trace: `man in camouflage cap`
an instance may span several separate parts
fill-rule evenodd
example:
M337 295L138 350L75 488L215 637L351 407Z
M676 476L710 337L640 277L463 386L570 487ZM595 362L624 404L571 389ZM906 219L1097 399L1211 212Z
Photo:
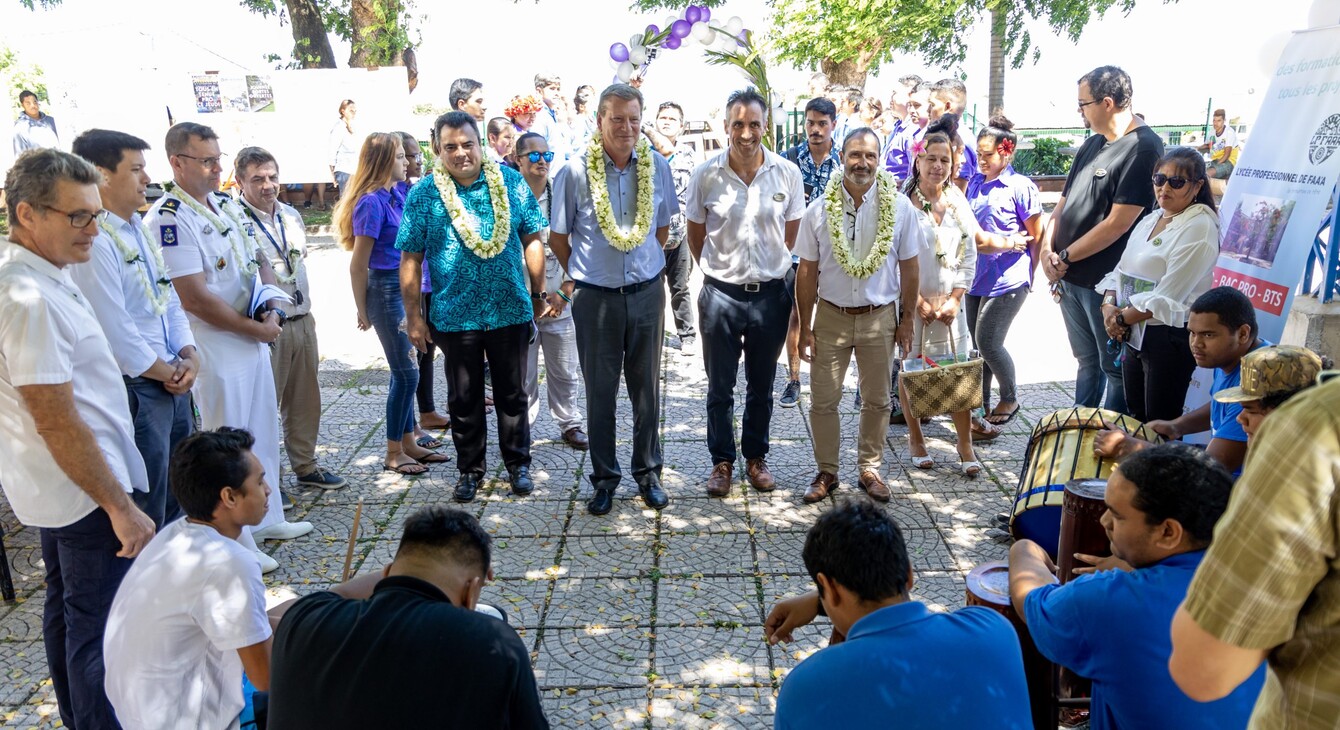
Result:
M1242 409L1237 418L1250 441L1265 417L1297 393L1314 385L1320 372L1329 366L1324 359L1307 348L1281 345L1258 348L1244 356L1241 361L1241 385L1216 392L1213 397L1220 403L1241 403Z

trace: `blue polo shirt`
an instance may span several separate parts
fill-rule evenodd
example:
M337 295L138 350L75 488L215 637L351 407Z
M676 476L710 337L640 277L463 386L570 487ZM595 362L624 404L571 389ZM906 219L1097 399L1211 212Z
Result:
M1210 404L1212 437L1244 443L1248 441L1245 431L1237 421L1237 417L1242 411L1242 403L1222 403L1211 398ZM1212 394L1228 388L1240 386L1240 361L1229 371L1216 368L1213 373ZM1259 338L1251 351L1272 344L1263 338ZM1234 475L1240 474L1241 468Z
M805 660L787 676L780 690L774 722L775 730L859 730L890 727L1026 729L1032 728L1021 650L1015 630L1003 616L983 607L969 607L950 613L932 613L922 602L910 601L877 610L858 620L850 629L846 642L823 649Z
M1110 571L1082 576L1064 585L1049 585L1032 591L1024 601L1027 626L1041 654L1093 681L1090 717L1092 730L1164 727L1168 728L1218 730L1246 727L1265 677L1265 663L1228 697L1203 704L1187 697L1173 681L1167 668L1172 649L1170 624L1204 555L1202 550L1172 556L1160 562L1131 572Z
M424 254L424 265L430 274L433 294L429 318L436 329L445 332L493 330L533 321L533 311L527 287L523 245L519 237L541 232L548 223L527 183L517 171L504 167L502 171L510 209L510 232L503 251L488 259L481 258L464 245L443 203L431 172L412 188L407 199L396 245L401 251ZM481 223L481 236L487 239L493 235L492 199L482 170L477 180L467 187L452 181L463 204Z

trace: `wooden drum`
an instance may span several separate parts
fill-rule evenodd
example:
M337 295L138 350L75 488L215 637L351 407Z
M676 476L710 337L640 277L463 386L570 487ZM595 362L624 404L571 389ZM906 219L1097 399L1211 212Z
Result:
M1116 462L1098 457L1093 451L1097 435L1107 425L1125 431L1141 439L1156 443L1163 440L1142 423L1130 417L1116 412L1092 408L1077 407L1056 411L1040 421L1031 434L1010 520L1011 532L1016 539L1034 540L1056 559L1059 543L1065 484L1078 479L1106 480Z
M1082 479L1069 482L1065 485L1057 562L1057 577L1063 585L1073 578L1075 567L1085 567L1074 559L1074 553L1080 553L1105 557L1111 554L1110 542L1100 520L1106 509L1105 501L1106 479Z
M1008 564L1002 560L979 565L970 572L966 580L966 605L986 607L1006 617L1015 628L1021 648L1032 716L1035 728L1055 728L1057 715L1053 697L1055 685L1055 665L1043 657L1032 640L1025 623L1016 613L1010 601Z

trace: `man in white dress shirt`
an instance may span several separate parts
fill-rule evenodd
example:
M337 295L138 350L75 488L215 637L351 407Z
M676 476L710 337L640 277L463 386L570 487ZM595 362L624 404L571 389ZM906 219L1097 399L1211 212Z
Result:
M806 203L800 170L762 145L768 119L768 102L752 88L732 93L727 103L728 150L698 168L689 185L685 207L690 249L705 278L698 302L703 355L707 374L707 441L713 467L705 488L710 496L721 497L730 494L737 455L733 424L734 392L742 354L745 366L746 396L740 443L750 484L759 491L771 491L777 485L766 464L774 399L772 389L777 362L784 345L793 298L785 283L791 263L790 254Z
M149 491L134 493L136 504L153 519L157 529L182 515L168 488L168 462L174 448L194 430L189 394L200 366L190 326L166 271L159 248L142 227L138 211L145 203L145 189L149 181L144 153L150 146L137 137L117 131L94 129L81 134L73 143L73 152L94 164L101 176L99 191L105 213L88 262L70 266L71 277L87 298L109 342L127 390L136 444L147 468Z
M279 490L278 416L269 345L277 340L287 316L274 299L252 310L251 301L258 271L262 282L275 283L268 258L258 254L256 242L243 228L244 214L228 196L217 192L222 169L218 137L208 126L181 122L170 129L164 143L174 174L174 185L150 210L145 222L162 249L164 258L202 354L202 365L193 391L204 429L213 430L223 426L246 429L256 437L254 452L263 464L271 490L268 513L256 530L242 530L242 545L254 548L254 540L296 538L312 530L310 522L285 522ZM272 558L256 549L257 560L267 572L279 566Z
M305 224L297 210L279 201L278 193L281 188L279 166L273 155L260 147L245 147L237 153L235 177L242 191L241 200L246 217L244 223L271 264L277 286L293 300L285 306L286 322L272 348L271 362L289 464L299 485L331 490L346 486L344 477L318 466L316 448L321 416L321 396L318 378L319 350L312 308L311 288L305 263L307 248Z
M818 473L803 497L805 502L820 502L838 487L837 475L841 436L837 408L841 398L842 384L854 353L862 401L858 438L859 485L875 500L888 502L891 494L879 473L891 404L888 380L895 344L910 350L913 319L900 313L914 313L919 285L918 253L926 243L917 222L917 210L907 197L893 189L894 216L891 240L879 241L881 187L894 183L891 174L878 175L882 158L879 137L867 127L851 131L842 149L843 172L836 173L830 184L841 184L843 240L832 240L828 195L815 190L815 202L806 210L794 248L800 263L795 284L801 325L800 354L811 366L811 428ZM883 242L888 244L888 253L877 261L869 261L869 274L861 267ZM847 247L846 266L836 257L834 246Z
M136 506L128 492L148 489L145 467L135 444L127 392L105 336L88 301L70 278L66 267L88 261L97 231L96 220L101 209L96 168L77 156L48 148L20 154L5 181L10 237L0 249L0 484L19 522L39 529L46 587L42 634L53 686L64 725L71 728L115 728L118 722L104 691L103 635L112 599L133 558L154 536L153 520Z

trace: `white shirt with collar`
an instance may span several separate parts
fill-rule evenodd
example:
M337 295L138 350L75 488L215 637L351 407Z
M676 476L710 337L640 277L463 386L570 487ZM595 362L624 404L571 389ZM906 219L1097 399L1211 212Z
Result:
M138 222L128 222L108 211L105 224L117 234L122 242L138 251L138 261L129 262L107 232L101 229L93 244L90 261L69 266L70 276L88 300L103 329L122 374L132 378L141 376L159 360L170 364L184 348L196 344L175 288L170 288L166 312L161 316L154 311L145 283L155 290L157 280L170 274L155 269L150 247L159 244L146 238Z
M818 262L818 296L839 307L879 306L898 302L901 291L898 262L916 258L927 245L914 205L903 193L895 192L896 210L893 238L888 255L880 269L864 280L852 277L841 266L834 255L825 197L821 193L807 208L798 233L794 251L802 260ZM838 243L851 247L854 260L862 262L874 246L878 227L878 182L864 194L860 207L856 207L850 193L842 186L844 220L842 226L846 239Z
M296 274L296 280L291 284L277 280L275 284L293 299L293 303L286 303L283 308L288 317L307 315L312 310L311 290L305 263L308 252L305 226L299 212L295 208L276 200L274 216L268 215L242 197L241 202L244 207L244 225L251 227L259 251L266 255L277 275L292 276ZM290 251L297 252L291 256Z
M203 206L213 202L212 212L231 234L226 235L212 222L169 194L159 199L146 216L145 221L151 234L162 247L164 259L174 279L192 274L203 273L208 290L241 315L248 308L255 277L238 267L230 236L241 235L245 237L248 256L256 256L255 240L242 231L231 231L239 224L223 210L223 206L238 206L220 194L211 194L209 202L199 201ZM205 332L234 337L250 345L257 341L215 327L188 313L188 317L198 340ZM245 214L235 207L233 211L242 222L246 220ZM179 203L175 211L171 210L169 200Z
M26 386L71 384L76 412L91 432L114 477L126 491L149 489L145 467L135 443L127 393L106 338L88 302L67 272L19 245L7 242L0 244L0 483L16 516L23 524L46 529L72 525L98 508L94 500L57 465L17 388Z
M704 275L728 284L760 283L783 278L791 266L790 251L785 242L785 223L800 219L804 213L804 188L799 170L780 156L764 149L764 162L748 186L728 165L728 152L721 153L696 170L689 184L684 212L689 221L707 226L706 237L699 263Z

